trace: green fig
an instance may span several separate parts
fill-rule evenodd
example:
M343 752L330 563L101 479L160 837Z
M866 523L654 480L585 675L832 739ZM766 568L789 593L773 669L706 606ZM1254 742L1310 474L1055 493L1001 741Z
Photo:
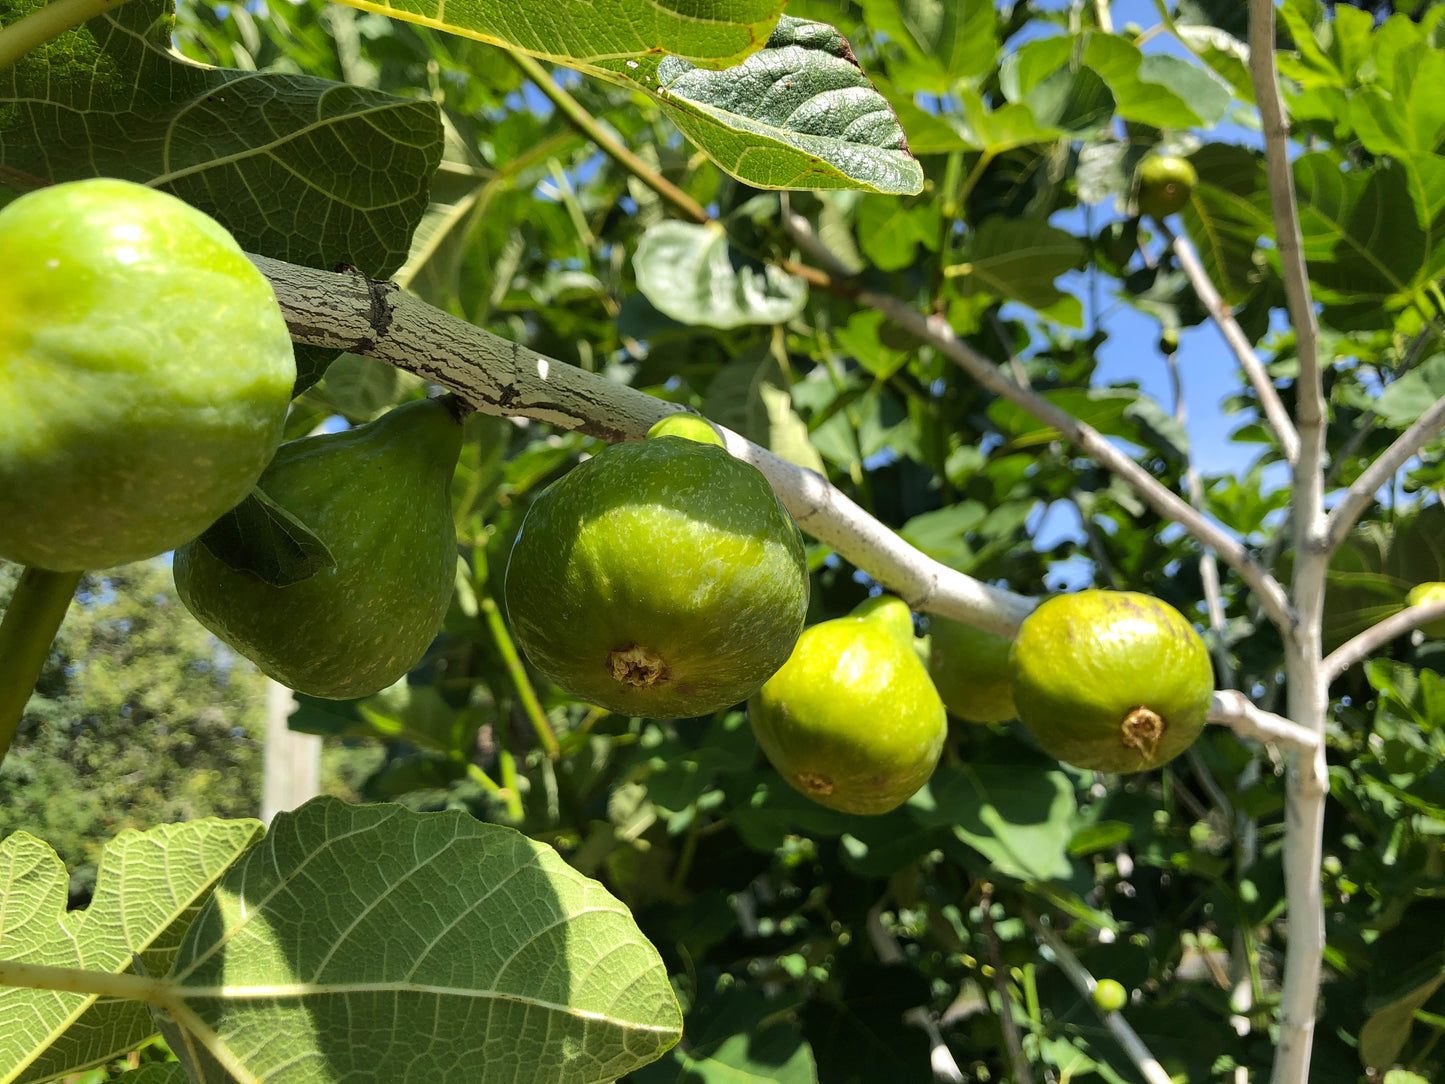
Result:
M653 425L646 434L648 438L668 435L723 447L723 441L710 422L698 415L680 411L668 415Z
M1445 600L1445 583L1437 582L1426 582L1417 585L1408 592L1407 603L1411 606ZM1445 638L1445 618L1419 626L1421 630L1427 638L1438 639Z
M1212 703L1213 676L1207 648L1195 630L1175 608L1146 594L1093 589L1048 598L1024 620L1010 655L1012 693L1020 721L1047 753L1075 767L1117 773L1157 768L1185 750L1203 729Z
M187 542L246 496L278 446L295 376L293 349L281 310L269 283L220 223L173 196L129 181L91 179L46 187L17 198L0 214L0 508L0 557L58 572L102 568L150 557Z
M1097 1008L1103 1012L1110 1013L1121 1011L1128 1003L1129 995L1125 987L1115 979L1105 978L1098 981L1093 990L1093 999Z
M299 692L330 699L365 697L395 682L421 659L443 620L455 581L457 557L449 485L460 452L462 428L444 400L421 400L398 406L373 422L345 431L313 436L283 444L258 484L266 495L308 527L328 547L336 565L288 586L277 586L223 563L200 538L176 550L173 573L181 600L203 625L273 678Z
M609 446L546 489L528 510L508 561L504 595L508 616L525 656L544 674L577 697L621 714L662 718L703 715L744 700L785 662L804 624L810 592L802 535L760 472L715 445L664 435Z
M972 722L989 723L1013 719L1018 715L1013 702L1008 660L1013 641L1007 637L979 629L969 624L935 615L930 618L930 634L929 673L947 709L961 719Z
M947 727L944 706L914 648L910 609L898 598L884 596L866 601L847 616L823 622L804 631L787 663L749 699L748 712L752 727L768 759L790 785L824 806L850 813L883 814L902 804L930 778L941 753Z
M1196 169L1187 159L1172 155L1152 155L1144 159L1139 168L1138 179L1137 206L1140 214L1158 218L1163 218L1180 210L1188 203L1198 179Z

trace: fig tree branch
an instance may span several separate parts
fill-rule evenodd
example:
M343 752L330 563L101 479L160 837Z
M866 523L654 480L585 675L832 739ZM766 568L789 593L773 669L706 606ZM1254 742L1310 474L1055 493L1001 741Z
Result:
M1123 478L1158 514L1182 526L1197 540L1214 551L1254 589L1269 616L1284 630L1293 626L1294 616L1284 589L1252 556L1249 551L1093 429L1029 388L1023 387L957 337L944 318L926 316L901 298L859 289L851 294L859 303L879 311L904 330L943 353L986 389L1008 400L1053 427L1102 466ZM785 227L800 246L820 259L826 251L802 217L792 213L785 217Z
M1407 607L1356 635L1325 658L1322 664L1325 680L1331 682L1357 663L1366 659L1378 649L1395 638L1427 623L1445 617L1445 599Z
M387 283L370 280L358 274L327 272L252 254L251 259L272 283L294 341L371 356L445 386L484 414L527 417L611 441L642 438L656 420L681 408L622 384L537 353L452 316ZM1011 638L1037 601L994 587L952 569L922 554L818 474L788 462L716 424L729 452L760 469L801 527L917 609L956 618ZM1210 718L1245 735L1292 745L1300 740L1286 721L1252 708L1247 714L1217 693Z
M681 408L627 386L529 350L450 315L387 283L372 281L359 274L322 271L254 255L252 259L272 283L294 341L376 357L448 388L481 412L502 416L526 416L563 429L580 431L610 441L641 439L656 420ZM900 596L913 608L964 620L983 629L1011 636L1037 601L981 582L927 557L866 512L822 476L788 462L720 426L728 452L760 469L800 527Z
M1424 445L1445 428L1445 396L1435 402L1356 478L1340 501L1325 519L1325 542L1328 552L1332 553L1345 539L1350 529L1374 500L1375 496Z
M1325 405L1318 355L1318 332L1303 250L1288 148L1288 130L1276 67L1274 0L1249 0L1250 71L1265 140L1267 179L1288 310L1295 334L1299 371L1295 384L1299 453L1293 466L1292 517L1295 557L1290 596L1298 619L1293 627L1283 627L1288 716L1321 738L1316 750L1292 757L1287 782L1284 868L1288 921L1287 942L1272 1084L1304 1084L1308 1080L1325 942L1324 914L1319 871L1323 856L1324 813L1328 787L1323 738L1328 705L1328 684L1322 670L1322 630L1325 578L1329 562L1324 504Z
M1299 437L1277 391L1232 312L1208 276L1195 250L1187 236L1174 234L1162 221L1156 220L1156 224L1170 245L1177 261L1196 294L1209 312L1227 343L1231 348L1259 400L1266 419L1275 432L1287 461L1293 465L1299 454Z
M1325 413L1318 358L1318 329L1304 256L1288 147L1289 130L1276 71L1275 48L1275 13L1273 0L1249 0L1250 73L1264 134L1269 192L1289 316L1295 335L1300 370L1298 381L1298 421L1320 421Z
M1275 714L1263 710L1254 705L1245 694L1236 690L1215 690L1208 722L1227 726L1239 735L1283 746L1293 751L1310 753L1320 747L1320 738L1314 731ZM1445 604L1440 604L1441 610L1445 613Z
M1058 430L1069 441L1100 464L1124 479L1161 516L1184 527L1196 540L1214 550L1256 592L1270 617L1284 630L1294 625L1294 613L1282 586L1254 558L1249 551L1092 428L1033 391L1021 387L988 360L959 339L943 318L926 316L896 297L861 290L857 296L860 302L883 313L896 324L939 350L985 388L1012 402Z

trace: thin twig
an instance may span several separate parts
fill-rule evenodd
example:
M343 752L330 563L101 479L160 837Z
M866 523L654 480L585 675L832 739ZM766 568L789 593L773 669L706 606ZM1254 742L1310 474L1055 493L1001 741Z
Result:
M497 605L490 595L478 592L478 605L484 616L484 620L516 690L522 708L549 759L556 760L560 754L559 744L523 665Z
M1278 392L1233 314L1210 279L1187 236L1174 234L1163 221L1155 223L1172 248L1175 258L1198 297L1210 313L1224 338L1233 351L1256 395L1267 420L1278 438L1286 460L1293 465L1299 454L1299 439Z
M1008 974L991 914L992 900L991 893L986 890L980 900L981 923L989 962L993 971L992 979L1000 1004L999 1019L1012 1072L1013 1084L1032 1084L1033 1076L1023 1047L1021 1034L1013 1012L1014 999L1008 985Z
M1392 479L1409 459L1445 427L1445 396L1435 402L1356 478L1340 501L1325 519L1325 543L1329 552L1333 552L1345 539L1350 529L1375 498L1376 493Z
M710 221L712 216L698 202L667 179L619 140L571 95L557 84L538 61L526 54L502 50L512 61L558 109L569 122L626 170L656 192L692 221L702 224Z
M1325 658L1322 667L1326 682L1333 681L1355 664L1367 658L1383 645L1400 636L1429 622L1445 617L1445 599L1407 607L1356 635Z
M1120 1044L1148 1084L1172 1084L1171 1078L1120 1012L1107 1012L1095 1006L1104 1024ZM1085 1000L1094 1005L1093 993L1097 983L1094 977L1055 933L1036 916L1029 914L1027 919L1041 941L1049 948L1057 963Z

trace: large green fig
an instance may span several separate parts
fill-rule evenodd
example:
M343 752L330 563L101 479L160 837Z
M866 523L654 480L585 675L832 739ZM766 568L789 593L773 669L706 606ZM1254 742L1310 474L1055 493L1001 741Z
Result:
M787 663L748 701L749 720L768 759L790 785L825 806L851 813L882 814L905 802L932 774L940 755L947 728L944 706L912 644L913 631L910 610L900 599L886 596L866 601L847 616L820 623L804 631Z
M1049 598L1024 620L1010 656L1013 695L1020 721L1048 754L1076 767L1116 773L1153 769L1174 758L1195 740L1205 723L1212 703L1213 675L1207 649L1196 631L1178 611L1160 600L1141 593L1087 590Z
M307 526L329 548L336 566L281 588L220 561L201 539L183 546L175 554L174 573L180 598L201 623L276 680L300 692L335 700L366 696L395 682L421 658L443 620L455 580L457 557L449 485L461 447L461 427L444 400L421 400L397 407L373 422L343 432L313 436L283 444L258 483L267 496Z
M947 709L958 717L967 721L985 723L998 722L1015 718L1018 714L1013 703L1008 662L1012 639L982 630L970 624L934 615L929 619L930 638L929 673Z
M696 716L745 700L786 660L803 626L810 591L801 534L760 472L717 446L667 434L607 447L545 490L529 508L510 555L505 584L506 608L517 639L530 662L573 695L621 714L662 718Z
M296 373L291 341L272 288L221 224L175 197L128 181L93 179L51 186L22 196L0 210L0 496L0 557L60 572L101 568L154 556L194 537L246 496L277 447Z

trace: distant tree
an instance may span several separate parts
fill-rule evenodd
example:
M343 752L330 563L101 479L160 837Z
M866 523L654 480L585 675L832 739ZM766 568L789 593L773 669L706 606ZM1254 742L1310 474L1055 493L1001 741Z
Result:
M192 619L176 598L166 562L156 560L88 574L68 614L0 774L0 837L21 828L50 842L77 876L77 888L88 882L87 868L105 841L122 829L211 816L255 816L259 807L265 681L252 665L222 647ZM0 562L0 598L8 601L18 574L17 566Z

